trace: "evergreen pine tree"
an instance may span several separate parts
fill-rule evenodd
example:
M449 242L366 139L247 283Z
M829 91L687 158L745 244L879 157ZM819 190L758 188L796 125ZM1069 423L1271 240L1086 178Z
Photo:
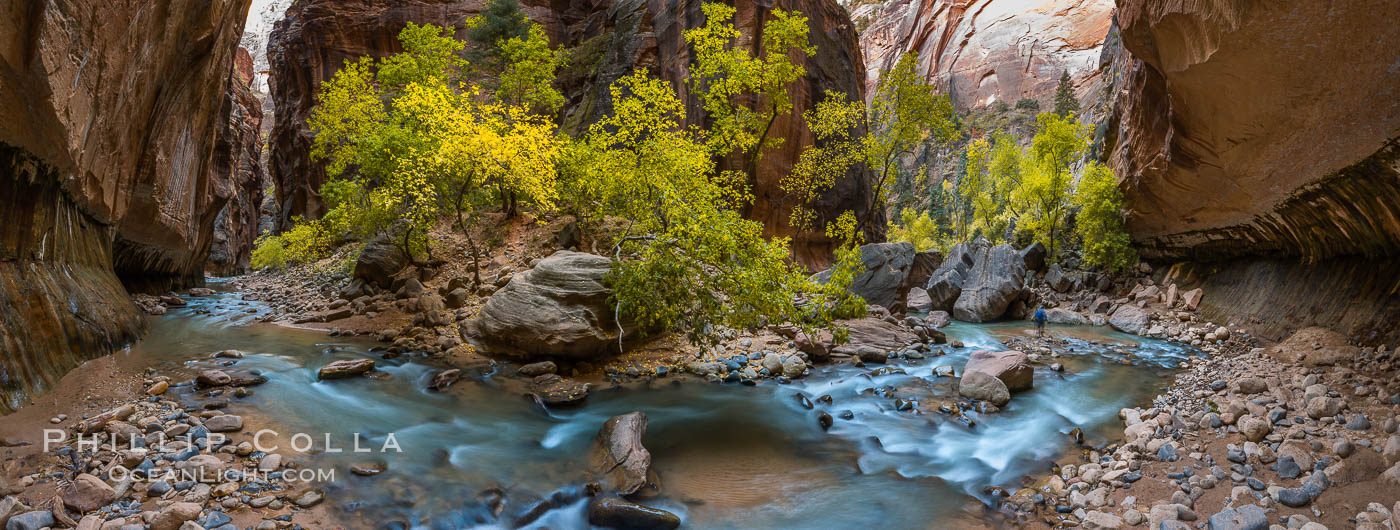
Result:
M1064 71L1061 76L1054 100L1054 113L1062 117L1068 117L1070 114L1078 111L1079 105L1073 89L1072 83L1067 71Z
M501 50L505 41L514 38L524 39L528 34L530 26L527 18L521 10L518 0L490 0L484 11L478 16L474 26L468 32L468 37L478 45L469 55L472 63L479 69L492 74L499 73L503 67L503 61L501 57Z

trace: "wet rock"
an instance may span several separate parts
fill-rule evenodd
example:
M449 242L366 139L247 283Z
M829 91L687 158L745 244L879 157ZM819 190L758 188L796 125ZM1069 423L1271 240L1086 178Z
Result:
M1025 273L1024 261L1010 245L998 245L989 249L979 251L976 255L976 262L965 276L961 292L953 308L953 317L968 322L987 322L1001 318L1014 301L1019 300Z
M782 374L787 377L795 379L802 376L806 370L806 365L798 356L793 355L784 360L782 364Z
M408 257L395 243L387 233L372 240L361 251L354 266L353 276L368 283L372 283L386 289L392 286L394 276L408 264Z
M243 417L235 415L219 415L205 421L204 426L211 432L233 432L242 430L243 426Z
M1117 330L1136 335L1145 335L1151 320L1147 312L1141 308L1128 304L1124 304L1114 311L1109 318L1108 322L1110 326Z
M188 473L181 478L188 477L203 482L215 482L221 477L224 469L224 463L217 456L205 454L199 454L177 464L176 468Z
M1010 392L1001 379L981 371L965 371L959 383L959 394L970 399L990 402L998 406L1004 405L1010 401Z
M585 400L589 391L589 385L564 378L556 374L546 374L535 377L531 385L531 391L545 406L564 406L577 405Z
M162 394L170 387L167 381L158 381L146 389L145 393L149 396L154 396Z
M992 351L979 350L970 354L964 372L983 372L998 378L1004 383L1006 388L1011 391L1020 391L1032 388L1034 373L1026 355L1022 352L1013 350L992 352Z
M325 497L324 492L318 489L311 489L296 497L292 502L297 506L303 508L308 508L316 505L322 502Z
M1301 469L1291 456L1283 455L1278 457L1276 466L1278 476L1283 479L1295 479L1301 475Z
M912 244L905 242L894 243L871 243L860 246L860 255L862 267L853 280L849 290L865 299L867 303L894 309L904 298L905 294L902 290L914 263L915 249ZM830 269L811 276L814 281L824 283L830 279Z
M318 379L324 380L349 378L361 375L367 373L375 368L375 361L372 359L344 359L332 362L322 367L318 372Z
M371 461L369 462L359 462L350 465L349 469L353 474L361 476L375 476L381 474L388 469L387 463L382 461Z
M610 490L624 496L633 494L646 485L651 458L649 451L643 446L642 441L648 423L646 415L641 412L632 412L615 416L606 421L596 436L590 454L589 463L594 472L600 476L600 482Z
M348 318L354 315L354 310L350 306L311 312L301 315L293 320L294 324L317 323L331 322Z
M1286 488L1278 491L1277 496L1279 502L1283 505L1296 508L1304 506L1311 502L1312 498L1304 488Z
M824 411L818 413L818 424L822 429L824 431L828 430L833 424L833 417L828 413Z
M768 352L761 360L760 365L770 373L777 374L782 372L782 359L780 355L775 352Z
M1234 508L1228 508L1210 517L1207 523L1209 530L1267 530L1269 526L1267 515L1263 508L1256 505L1249 504Z
M1079 325L1086 326L1091 324L1090 319L1082 314L1077 312L1062 308L1053 308L1046 311L1047 323L1071 325Z
M439 391L447 389L461 378L462 374L461 370L456 368L441 371L435 374L429 383L428 388L431 390Z
M51 527L55 525L55 520L52 513L47 510L37 510L19 514L10 518L6 525L6 530L39 530Z
M559 251L540 262L535 268L517 276L489 299L477 318L471 320L465 331L486 350L517 355L526 358L545 356L593 359L618 351L620 330L625 341L637 332L632 323L624 321L620 326L614 319L615 308L607 302L611 291L601 282L611 267L611 258L569 251Z
M592 525L623 530L668 530L678 528L681 521L676 515L666 511L633 503L617 497L598 497L589 502L588 509L588 522Z
M1346 424L1346 430L1362 431L1370 429L1371 424L1364 414L1353 414Z
M162 509L151 519L150 530L179 530L185 522L194 521L202 511L202 505L189 502L176 502Z
M925 285L925 289L930 298L932 310L951 311L961 293L967 273L972 269L976 261L976 254L991 245L985 239L979 238L972 242L959 243L950 250L947 256L934 271Z
M92 512L115 501L116 497L115 490L101 479L95 476L84 473L77 476L70 485L62 494L62 500L64 505L80 513Z
M946 312L951 310L961 294L964 272L950 267L946 269L941 268L933 274L923 292L929 299L928 306L930 311L941 311Z
M196 381L199 385L212 387L217 386L223 386L231 383L231 377L225 372L218 370L204 370L197 375Z
M921 313L931 311L933 304L932 299L924 288L920 287L913 287L908 290L905 304L907 311Z
M951 320L951 315L945 311L931 311L924 319L926 324L934 328L943 328L950 324Z
M720 374L723 370L723 364L718 362L705 362L695 361L686 364L686 370L695 375L703 377Z

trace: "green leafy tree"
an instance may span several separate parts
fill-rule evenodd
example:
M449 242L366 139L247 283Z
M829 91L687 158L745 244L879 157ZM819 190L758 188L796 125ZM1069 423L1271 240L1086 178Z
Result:
M805 66L792 56L812 56L816 49L808 43L808 20L800 13L774 9L771 18L764 22L761 40L754 53L739 41L741 35L733 23L736 8L717 2L708 2L702 5L706 25L685 31L684 37L694 50L694 62L691 67L691 81L710 122L705 141L714 154L722 157L737 154L746 168L751 181L764 151L779 147L785 139L772 135L772 126L778 118L792 112L791 84L807 75Z
M1116 178L1110 169L1097 161L1092 161L1085 169L1075 190L1072 203L1080 209L1076 216L1076 233L1082 242L1084 262L1092 266L1101 266L1113 271L1120 270L1137 262L1137 256L1123 222L1123 197Z
M1034 233L1034 237L1045 245L1051 257L1057 256L1057 243L1063 235L1059 232L1068 204L1073 178L1071 165L1081 157L1087 147L1087 128L1079 124L1072 116L1067 118L1051 113L1043 113L1037 116L1038 130L1032 141L1030 152L1034 164L1023 164L1020 184L1012 193L1012 202L1024 206L1023 215L1018 221L1024 220L1024 226Z
M1054 113L1063 118L1068 118L1079 111L1079 103L1075 94L1072 81L1067 71L1063 71L1059 81L1054 99Z
M750 328L787 319L796 314L795 298L806 281L787 261L788 250L786 238L764 239L762 224L745 219L734 208L739 201L716 173L710 151L695 133L680 126L685 117L683 105L669 85L639 72L617 81L611 88L615 113L594 125L585 136L582 151L572 153L573 163L585 165L567 172L581 180L568 185L593 216L612 215L629 221L613 248L616 264L607 279L619 314L626 315L646 329L678 329L694 342L709 341L716 326Z
M907 242L914 245L915 249L920 252L931 249L941 249L947 246L941 243L937 223L929 216L928 212L918 212L910 208L904 208L900 214L900 224L889 223L888 238L891 242Z
M513 214L521 201L547 212L557 201L555 162L563 144L555 126L526 107L541 104L538 93L522 93L514 102L498 103L482 97L483 89L465 80L468 64L458 56L465 46L447 28L409 23L399 35L405 51L376 61L367 58L351 61L323 86L308 124L315 134L311 157L326 161L331 180L320 190L330 210L320 220L296 222L292 230L267 244L281 243L288 261L307 261L319 258L340 241L389 232L409 257L432 256L426 234L444 213L454 212L478 259L477 244L471 240L467 220L474 220L481 208L498 202L507 214ZM526 63L538 60L542 33L518 43L531 51L511 57ZM510 70L521 72L540 71L536 66L509 64Z
M903 157L912 154L916 148L928 142L940 147L956 139L958 132L951 102L946 95L936 94L933 88L916 72L917 56L911 53L903 55L893 69L883 74L871 100L869 111L870 133L866 142L866 162L875 175L874 198L882 206L885 200L884 196L899 168L899 160Z
M506 65L499 79L499 87L496 93L498 101L511 105L527 108L537 114L551 116L557 114L564 104L564 96L553 86L556 69L564 65L566 57L562 52L550 48L543 27L532 23L526 37L513 37L505 41L500 50Z
M864 123L864 105L860 102L850 101L845 94L828 91L824 99L813 108L804 113L804 118L815 139L815 144L804 149L791 172L780 178L779 184L782 190L797 199L789 221L791 226L801 229L811 228L817 221L816 213L812 206L824 192L832 187L838 178L846 174L851 167L863 159L864 138L855 134Z

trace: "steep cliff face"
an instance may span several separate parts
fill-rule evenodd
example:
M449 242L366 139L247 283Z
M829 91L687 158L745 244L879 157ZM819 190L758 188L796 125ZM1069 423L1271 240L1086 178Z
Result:
M1210 262L1221 274L1196 273L1183 276L1227 290L1233 285L1244 287L1237 298L1213 302L1223 306L1251 306L1239 317L1253 317L1283 332L1295 325L1280 325L1281 308L1332 308L1299 311L1320 325L1334 326L1365 340L1400 339L1393 325L1377 336L1365 322L1400 322L1400 275L1394 257L1400 255L1400 25L1400 4L1389 1L1275 3L1237 0L1177 1L1118 0L1122 52L1114 62L1115 95L1107 127L1107 159L1118 172L1130 211L1129 228L1142 255L1152 260ZM1301 290L1280 286L1294 281L1315 287ZM1374 291L1376 296L1348 297L1357 291ZM1321 289L1318 277L1331 276Z
M84 359L103 354L138 336L145 324L128 300L119 276L140 284L196 281L209 248L211 228L217 214L231 195L230 170L215 152L227 133L229 71L249 0L181 2L58 0L5 3L0 21L0 316L0 412L13 408Z
M1342 254L1385 255L1400 252L1400 183L1397 179L1397 139L1400 135L1400 27L1392 22L1400 15L1400 4L1383 0L1331 3L1278 4L1241 1L1161 2L1121 0L1119 17L1123 46L1132 55L1121 73L1124 81L1118 104L1117 140L1109 160L1122 173L1132 209L1131 230L1149 258L1207 257L1267 253L1301 255L1314 260Z
M1113 17L1113 0L1040 0L1024 1L1002 0L895 0L858 9L857 17L871 21L861 33L860 43L865 56L867 90L873 90L881 73L893 67L903 53L917 52L923 73L937 86L947 89L960 109L1002 101L1012 104L1025 97L1047 101L1053 93L1063 72L1069 72L1081 96L1091 94L1099 69L1099 54Z
M254 62L248 50L240 47L237 51L230 89L230 108L227 127L229 132L221 137L216 153L221 161L216 161L215 166L227 164L232 170L230 175L231 195L216 217L213 227L212 240L205 271L222 276L244 273L250 270L251 249L259 233L260 213L266 182L261 156L262 150L261 130L263 121L262 102L255 94L253 86L255 77Z
M282 226L294 215L316 216L324 212L316 191L325 179L323 168L307 159L311 136L305 125L317 88L340 68L344 59L365 55L382 56L398 51L395 36L406 22L460 25L485 2L416 0L385 7L349 0L313 0L294 4L274 31L270 44L272 91L276 105L272 163ZM555 44L581 51L562 80L569 99L565 127L576 132L609 112L607 86L635 68L645 68L677 87L693 120L701 116L698 99L689 93L688 68L691 58L682 31L704 23L699 1L596 0L580 2L522 2L529 17L546 27ZM825 90L835 90L856 98L864 98L863 69L857 36L844 9L831 0L783 0L765 3L737 2L736 24L748 39L760 34L772 8L802 11L810 20L812 42L820 51L806 61L809 77L793 86L794 112L773 124L773 133L787 139L781 149L767 152L753 184L756 198L748 216L765 224L768 235L793 236L798 259L817 268L826 264L831 244L820 232L799 232L786 224L792 202L778 189L777 180L791 168L802 146L812 144L812 137L801 118L802 112L813 107ZM853 171L820 199L816 208L829 219L849 208L863 214L871 206L869 174ZM874 215L866 236L871 241L883 240L883 215Z

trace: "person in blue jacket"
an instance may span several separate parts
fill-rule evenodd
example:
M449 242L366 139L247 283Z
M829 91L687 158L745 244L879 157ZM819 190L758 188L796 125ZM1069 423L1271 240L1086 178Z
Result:
M1036 323L1037 335L1043 337L1045 326L1047 319L1047 315L1044 309L1037 309L1033 319Z

